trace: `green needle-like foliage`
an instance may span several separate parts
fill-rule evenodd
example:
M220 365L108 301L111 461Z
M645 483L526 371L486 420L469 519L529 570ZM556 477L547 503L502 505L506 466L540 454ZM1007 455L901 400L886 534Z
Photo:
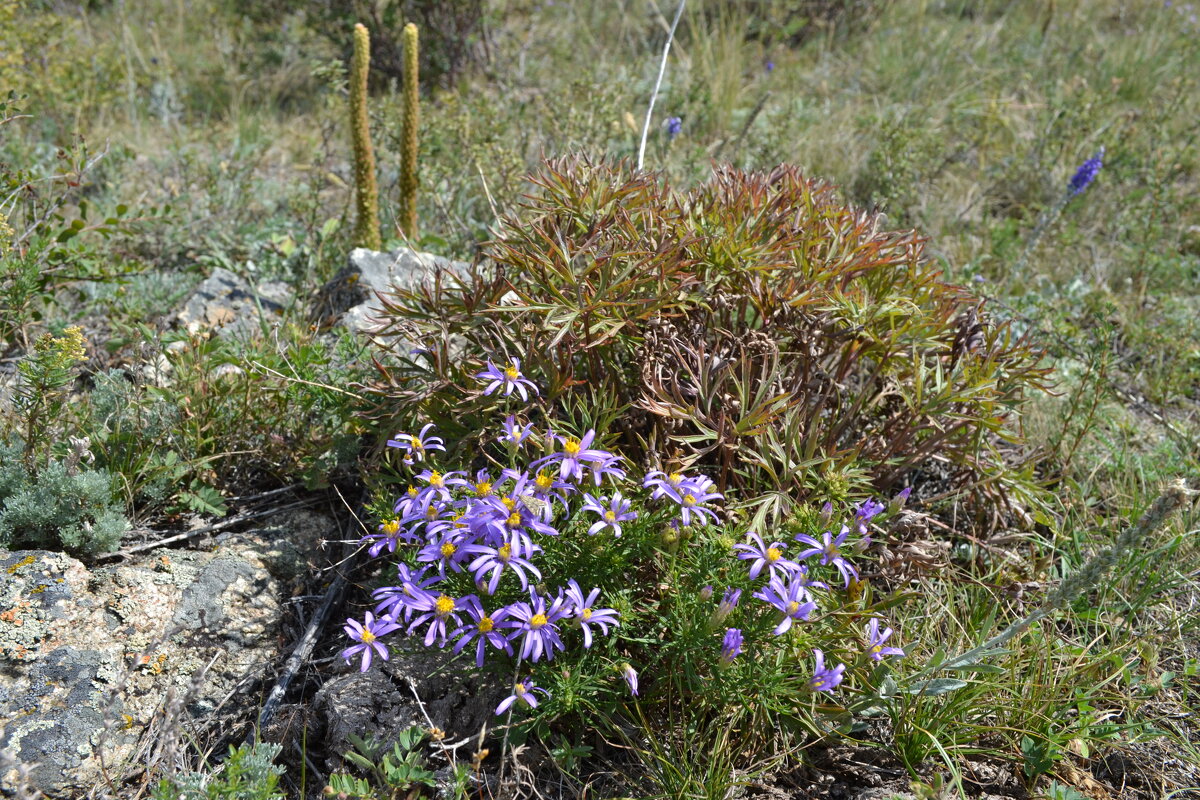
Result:
M416 197L418 186L418 142L419 108L418 80L419 70L418 28L412 23L407 23L403 32L404 67L403 86L403 96L404 116L401 134L401 147L399 224L406 237L413 238L417 232L417 220Z
M378 192L375 169L375 160L370 137L367 98L368 77L370 58L370 39L368 29L363 24L356 24L354 32L354 45L349 84L351 126L354 155L356 211L355 245L379 251L382 247L379 221Z

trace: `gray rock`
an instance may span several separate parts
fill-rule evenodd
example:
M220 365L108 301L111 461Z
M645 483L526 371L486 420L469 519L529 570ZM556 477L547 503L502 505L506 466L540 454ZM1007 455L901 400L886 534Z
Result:
M212 329L226 335L256 335L265 325L269 327L291 304L293 300L290 288L282 282L267 282L253 288L247 281L219 266L190 296L176 316L176 323L193 333Z
M471 268L469 264L426 253L403 249L387 253L357 248L350 253L348 266L340 272L319 291L314 312L314 321L322 327L339 324L356 333L367 333L378 326L381 309L376 293L387 293L396 287L412 288L433 277L439 270L465 277Z
M0 552L0 749L16 759L0 776L0 785L12 785L22 764L35 788L52 796L75 793L100 784L105 773L119 780L125 765L145 749L155 750L166 736L177 735L195 716L209 714L251 680L257 679L277 655L277 635L282 615L278 582L251 548L227 545L212 552L162 551L132 562L90 569L67 555L43 551ZM180 718L170 719L173 707ZM171 697L186 699L173 705Z

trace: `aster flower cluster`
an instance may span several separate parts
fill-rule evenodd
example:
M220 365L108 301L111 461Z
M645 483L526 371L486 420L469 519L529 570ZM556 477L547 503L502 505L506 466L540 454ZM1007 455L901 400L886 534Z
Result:
M788 544L780 541L767 542L758 532L748 532L746 542L734 545L739 560L748 563L748 576L751 580L765 578L767 584L751 595L773 609L778 616L772 635L783 636L797 623L809 621L818 608L814 590L830 590L829 585L812 577L809 562L815 560L816 565L834 567L842 580L843 588L848 589L852 580L858 580L858 572L843 552L852 531L868 542L871 521L888 507L882 503L869 499L854 507L850 524L842 525L837 535L828 529L818 537L799 533L793 540L800 546L793 556L788 553ZM809 684L814 691L832 692L843 680L845 664L827 667L823 650L814 649L814 672ZM866 656L877 662L890 655L903 656L903 650L884 644L893 632L890 627L880 632L878 619L872 619L867 627ZM743 650L743 638L740 629L728 628L723 639L720 661L722 665L729 665ZM738 604L740 590L728 589L710 622L714 627L723 624ZM832 505L827 502L819 516L826 523L832 519ZM909 497L906 489L895 501L900 504ZM705 587L710 597L712 587Z

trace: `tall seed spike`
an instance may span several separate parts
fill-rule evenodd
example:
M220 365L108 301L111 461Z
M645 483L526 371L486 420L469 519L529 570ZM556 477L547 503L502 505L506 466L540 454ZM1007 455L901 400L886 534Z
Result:
M370 39L368 29L360 23L354 28L354 44L349 86L349 95L355 178L357 219L354 238L356 245L374 250L382 250L378 204L378 189L376 180L375 161L370 137L367 107L367 90L370 55Z
M418 148L419 102L418 30L414 23L408 23L403 30L403 52L404 60L403 89L404 117L402 126L400 180L399 224L404 234L411 239L417 235L417 218L416 197L418 186Z

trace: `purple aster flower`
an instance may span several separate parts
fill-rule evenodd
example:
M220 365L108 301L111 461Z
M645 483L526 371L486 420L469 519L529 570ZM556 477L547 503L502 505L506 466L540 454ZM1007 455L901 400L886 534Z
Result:
M588 430L582 438L554 436L561 446L561 450L539 459L531 464L531 468L538 469L543 465L555 462L559 462L559 476L565 480L583 478L583 463L603 464L614 457L610 452L590 448L596 434L594 430Z
M394 553L399 540L411 538L407 531L402 532L401 524L399 519L389 519L381 523L378 527L378 532L365 535L359 543L372 543L368 550L369 556L375 559L385 549L390 553Z
M627 479L627 471L620 466L623 459L615 455L603 462L589 462L587 466L594 485L598 487L602 484L604 478L611 478L615 483Z
M533 424L529 423L523 426L517 423L513 415L509 415L505 420L503 426L503 432L498 441L507 446L515 449L521 445L531 434L533 428Z
M455 654L460 652L473 640L477 641L476 654L477 667L482 667L484 662L485 643L512 656L512 646L503 631L511 627L511 623L506 621L510 610L505 606L489 614L483 608L478 598L469 595L464 608L471 621L457 629L451 636L459 637L453 648Z
M1083 192L1093 181L1102 167L1105 149L1103 145L1093 156L1082 164L1071 178L1068 185L1068 197L1073 197Z
M823 535L823 541L819 542L813 538L804 534L795 535L795 540L803 544L809 545L809 549L805 550L797 555L797 559L805 559L817 555L821 556L820 564L824 565L832 563L842 575L845 581L845 588L849 587L851 578L858 579L858 574L854 567L841 555L839 548L844 544L849 531L849 527L843 526L839 534L835 539L828 530Z
M554 649L563 650L564 646L558 634L558 622L567 616L568 612L564 598L560 595L548 607L545 598L530 590L531 602L517 602L509 606L510 614L517 623L517 629L509 638L524 637L519 658L537 662L544 654L548 660L553 660Z
M395 621L403 614L405 621L410 621L414 609L411 603L420 591L442 580L443 576L436 574L425 578L426 568L414 570L402 562L397 565L398 585L376 589L371 595L377 602L376 613Z
M529 678L514 685L513 694L503 700L498 706L495 712L497 716L502 714L516 703L532 708L537 708L538 702L533 692L542 692L546 697L550 697L549 692L535 685L533 679Z
M417 461L422 461L428 451L435 450L445 451L443 440L439 437L430 435L429 431L435 427L433 423L428 423L422 429L420 433L415 435L403 433L397 434L395 439L386 441L388 446L404 449L410 458Z
M539 393L535 384L520 373L520 360L514 358L508 366L502 369L493 364L489 358L487 369L479 373L474 377L488 383L483 392L487 396L503 386L506 396L510 396L515 389L519 393L523 401L528 401L528 389L532 390L535 395Z
M775 636L781 635L788 631L795 620L806 621L817 606L809 597L805 582L794 577L786 584L778 578L772 578L767 587L752 595L770 604L782 613L782 620L773 632Z
M444 576L448 567L455 572L463 572L463 562L469 553L464 551L464 540L461 534L452 530L446 532L438 538L430 542L420 549L417 554L417 561L426 564L436 564L440 574Z
M720 661L721 665L728 666L742 652L743 638L742 633L739 629L733 628L728 628L725 633L722 646L722 650Z
M869 498L857 505L854 509L855 513L853 521L857 531L861 535L867 535L869 531L869 525L871 520L886 509L885 505L873 499Z
M478 554L468 567L477 585L482 585L487 572L491 574L486 586L486 592L490 595L495 594L501 576L507 568L516 573L523 589L528 589L529 581L526 569L540 581L542 577L540 571L529 559L534 553L542 551L541 547L533 543L523 531L513 530L508 533L508 539L497 547L479 544L464 546L464 550L472 554Z
M361 671L365 673L370 667L374 653L384 660L389 658L388 648L378 641L379 637L399 629L399 625L388 619L376 620L371 612L366 612L364 624L354 619L347 619L344 630L347 635L359 643L342 650L340 655L348 664L355 655L362 653Z
M668 116L664 123L664 127L669 140L673 140L682 131L682 119L677 116Z
M451 500L450 488L455 486L464 487L470 487L469 482L462 478L463 473L459 471L443 473L439 471L427 469L418 474L417 478L428 483L428 489L434 496L446 501Z
M874 661L881 661L888 655L905 656L903 650L893 647L885 646L886 640L894 633L890 626L881 633L879 629L879 619L871 618L868 628L868 654Z
M622 534L621 523L637 518L637 513L630 510L631 502L623 498L621 493L617 490L611 499L593 497L589 494L584 494L585 503L580 510L587 511L592 511L600 515L600 519L591 525L588 530L588 535L593 535L608 527L612 528L615 537L619 538Z
M553 504L557 502L565 511L569 509L568 493L575 491L575 486L543 470L536 473L531 481L527 475L520 473L516 473L517 481L514 491L521 491L545 503L540 515L544 519L548 521L553 517Z
M892 511L897 511L904 507L912 492L912 487L908 486L901 491L891 500L890 506Z
M408 629L408 634L425 622L431 622L423 643L428 647L437 641L444 647L448 636L448 627L451 622L457 628L462 626L462 622L456 614L467 606L466 598L453 598L445 594L436 594L423 589L414 589L410 604L415 611L425 612L414 618Z
M748 532L749 543L745 543L734 545L734 550L741 551L737 557L742 560L749 560L753 561L749 574L750 579L756 579L765 567L768 571L770 578L776 578L776 569L789 574L799 569L799 564L783 557L783 552L786 547L783 543L775 542L768 546L764 542L760 535L754 532Z
M610 625L619 627L618 614L614 609L606 608L598 609L592 608L599 596L600 590L596 587L585 597L576 581L572 578L568 583L568 587L565 593L565 599L571 605L572 623L583 629L584 637L584 648L590 648L592 643L592 634L589 625L597 625L606 636Z
M637 697L639 693L639 685L638 674L628 662L622 664L621 669L622 674L628 685L633 696Z
M775 63L771 60L767 60L764 66L765 71L768 73L772 73L775 67Z
M732 587L726 589L716 611L715 610L711 624L714 628L723 623L737 606L740 599L741 590Z
M721 494L708 491L711 482L706 482L702 489L700 484L685 487L685 491L679 501L680 507L680 516L683 526L692 525L692 516L696 518L698 524L706 523L705 515L710 516L714 522L718 521L718 516L713 510L702 505L713 500L724 498Z
M683 495L688 491L698 487L695 479L688 478L679 472L667 473L655 470L647 474L643 481L643 488L652 488L651 499L658 499L662 497L668 497L676 503L681 503Z
M826 670L823 651L819 649L813 650L816 662L813 676L808 683L814 691L825 691L831 693L842 681L846 665L842 664Z
M710 600L713 595L714 591L713 587L711 585L707 585L702 587L699 593L702 600L706 601Z

